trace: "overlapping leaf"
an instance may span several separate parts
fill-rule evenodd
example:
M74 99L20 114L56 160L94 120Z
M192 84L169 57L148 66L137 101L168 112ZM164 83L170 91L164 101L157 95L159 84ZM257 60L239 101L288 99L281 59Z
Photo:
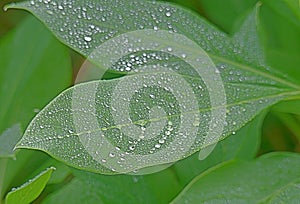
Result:
M228 162L212 168L195 178L178 196L172 203L224 203L228 202L233 203L294 203L299 197L299 180L300 176L299 169L299 155L292 153L272 153L262 156L256 160L247 162L243 161Z

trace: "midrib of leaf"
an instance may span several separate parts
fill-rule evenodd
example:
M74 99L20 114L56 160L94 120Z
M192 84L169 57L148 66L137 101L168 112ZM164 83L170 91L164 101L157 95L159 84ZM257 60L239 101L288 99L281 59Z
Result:
M227 108L233 106L241 105L261 100L266 99L278 98L283 97L290 95L300 95L300 89L299 91L287 92L271 95L264 97L255 98L250 100L243 100L235 103L227 104L223 106L216 106L212 108L205 108L199 109L192 111L188 111L180 114L185 115L186 115L204 112L214 110L220 108ZM78 133L68 134L69 138L71 136L78 137L81 135L88 133L92 133L100 131L106 131L112 129L125 127L130 125L132 124L126 123L117 125L101 128L96 129L87 131L83 131ZM133 124L138 125L143 121L144 122L156 122L162 120L180 116L179 114L174 114L170 116L158 117L145 120L132 121ZM61 137L66 137L66 135L58 135L57 137L52 139L61 139ZM42 140L38 140L40 141L36 141L36 143L44 141ZM94 81L90 82L85 83L85 84L89 83L93 83ZM22 147L17 144L16 147ZM44 108L46 109L51 103ZM119 80L117 79L111 79L114 80ZM80 86L82 85L78 85L76 86ZM52 127L56 127L58 126L54 126Z

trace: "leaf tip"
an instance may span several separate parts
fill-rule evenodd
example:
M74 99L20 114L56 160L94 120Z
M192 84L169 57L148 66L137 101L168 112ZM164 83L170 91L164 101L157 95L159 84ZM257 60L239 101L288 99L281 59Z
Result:
M21 149L25 147L20 144L21 141L20 141L14 146L13 151L13 152L18 151L16 150Z
M47 172L47 170L53 172L51 171L56 171L56 168L52 166L50 167L46 170Z
M5 5L3 8L3 9L5 12L9 9L15 8L16 3L12 3Z

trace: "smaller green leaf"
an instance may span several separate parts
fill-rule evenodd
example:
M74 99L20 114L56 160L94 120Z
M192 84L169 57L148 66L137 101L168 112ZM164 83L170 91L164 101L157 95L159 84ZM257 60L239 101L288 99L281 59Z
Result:
M26 203L30 203L36 199L40 194L43 190L49 180L52 173L55 169L54 167L50 167L43 172L41 173L33 179L24 184L20 187L12 190L12 191L7 194L6 199L6 204Z
M0 136L0 158L2 157L6 158L7 157L15 157L14 152L14 147L20 139L22 135L21 130L20 124L15 124L10 128L4 131Z
M300 155L293 153L270 153L250 162L240 161L230 161L214 167L208 170L197 177L182 191L172 203L232 203L270 203L265 200L282 199L284 194L285 200L286 201L294 200L296 192L298 192L300 175ZM294 203L292 202L282 202L285 203Z

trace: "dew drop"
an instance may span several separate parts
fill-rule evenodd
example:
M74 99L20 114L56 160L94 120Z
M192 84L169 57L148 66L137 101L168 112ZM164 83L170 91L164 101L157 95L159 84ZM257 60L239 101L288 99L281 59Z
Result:
M197 119L195 122L194 120L193 126L197 127L201 124L200 123Z
M162 146L159 144L155 144L155 148L160 148Z
M164 144L165 142L165 140L161 139L159 141L160 144Z
M85 36L84 39L87 43L88 42L92 41L92 38L88 36Z
M116 156L115 155L114 153L110 153L109 156L110 157L112 158Z
M171 12L166 12L166 16L169 17L171 16Z

